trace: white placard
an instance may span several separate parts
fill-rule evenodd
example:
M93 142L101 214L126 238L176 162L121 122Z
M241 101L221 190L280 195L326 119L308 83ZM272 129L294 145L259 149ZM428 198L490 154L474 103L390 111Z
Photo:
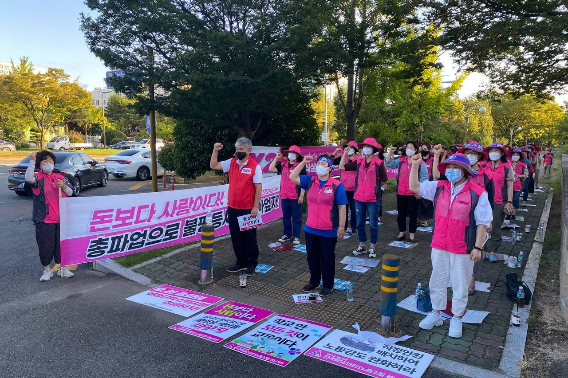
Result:
M359 266L370 267L368 268L373 268L378 266L381 260L379 259L375 259L356 257L345 256L339 263L346 264Z
M319 303L324 301L319 293L304 293L302 294L295 294L291 296L293 297L295 304L315 303ZM308 298L312 295L315 295L316 300L311 300Z
M237 218L239 225L241 231L247 230L259 227L263 223L262 221L262 217L261 213L258 213L256 217L253 217L249 214L238 217Z

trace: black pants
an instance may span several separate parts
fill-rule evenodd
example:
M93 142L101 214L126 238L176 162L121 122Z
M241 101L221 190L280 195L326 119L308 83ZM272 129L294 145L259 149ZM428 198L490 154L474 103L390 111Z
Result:
M49 265L54 258L56 264L60 264L61 260L60 251L60 223L36 223L36 241L38 245L40 261L44 267Z
M321 236L305 231L307 258L310 271L310 284L318 286L321 278L323 282L323 287L326 288L332 289L334 285L335 263L335 248L337 241L337 237L327 237Z
M345 229L349 228L348 226L349 220L350 218L351 228L353 232L355 232L357 225L356 213L354 197L354 191L346 191L346 195L348 200L348 209L346 210ZM350 210L350 214L348 218L347 210Z
M256 229L252 229L244 231L241 231L238 223L237 217L250 214L252 209L245 210L228 207L228 212L229 226L232 244L237 261L236 264L243 268L246 267L256 268L258 262L259 252L257 242Z
M409 218L409 233L416 233L417 223L417 218L419 202L417 198L413 195L401 195L397 194L397 203L398 217L397 217L399 232L406 232L406 221L407 215Z

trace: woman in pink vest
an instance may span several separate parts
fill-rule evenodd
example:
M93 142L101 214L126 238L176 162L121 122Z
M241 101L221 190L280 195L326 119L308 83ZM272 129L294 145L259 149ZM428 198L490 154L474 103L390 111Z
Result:
M354 196L355 190L355 184L357 173L356 171L341 170L341 181L345 187L348 203L345 226L347 235L357 233L357 220ZM354 141L351 141L346 144L343 149L337 148L334 154L334 165L339 166L343 151L347 150L348 158L347 156L348 164L358 158L359 148L358 144ZM350 223L350 227L348 227Z
M325 296L330 294L333 290L335 270L335 248L337 241L343 239L347 200L343 184L330 176L333 164L333 159L331 155L320 155L317 160L316 169L316 176L300 175L306 164L313 160L313 156L306 156L290 175L290 180L306 191L308 210L306 223L304 228L308 263L310 271L310 282L302 288L303 292L311 292L320 286L320 279L324 283L319 295Z
M447 181L427 181L420 183L418 179L418 172L421 161L419 156L413 157L409 185L411 190L416 194L433 201L434 205L434 227L431 248L432 271L429 286L433 310L420 323L418 327L429 330L444 323L440 312L447 307L447 288L451 279L453 293L452 304L453 319L451 319L448 336L459 339L462 335L462 324L461 319L466 310L468 299L468 285L472 275L474 262L481 260L483 243L487 229L492 221L492 211L485 190L467 179L474 175L469 160L465 155L457 153L448 157L446 161L438 165L438 170L446 176Z
M489 159L484 168L493 175L494 195L493 218L494 222L491 228L491 238L488 243L489 249L491 251L490 262L497 262L496 254L498 251L502 241L501 228L508 226L505 222L505 209L509 214L513 214L513 189L514 173L510 164L508 163L505 149L501 143L494 143L483 150L488 154Z
M523 161L523 151L519 148L516 147L511 150L511 163L512 169L514 173L513 192L513 205L514 209L510 219L514 221L516 218L516 214L520 204L520 198L522 193L524 180L528 175L528 169L527 165Z
M417 225L419 198L409 189L409 180L411 168L410 158L416 154L418 150L417 142L409 141L405 146L405 150L404 155L394 159L395 147L390 147L385 164L388 168L398 169L397 182L397 206L398 214L397 218L399 231L397 241L405 241L406 219L408 216L409 234L409 238L410 242L414 242ZM420 167L416 174L421 182L428 181L428 174L427 167L422 160L420 154L417 155L420 157Z
M355 255L361 255L366 253L366 244L367 240L366 229L366 217L368 212L370 231L370 246L368 252L370 258L376 257L375 249L378 238L378 219L379 209L381 205L382 193L381 186L388 181L387 173L382 160L373 154L381 149L380 144L373 138L366 138L359 146L363 156L355 158L346 164L349 151L346 149L340 162L339 169L356 173L354 198L357 217L357 231L359 242L359 246L352 253Z
M292 182L289 177L294 168L299 165L303 158L299 147L293 144L289 149L277 154L275 158L269 166L269 171L273 173L281 173L281 201L283 218L282 219L284 231L282 236L278 241L282 243L287 243L292 241L294 245L300 245L300 236L302 224L302 205L304 197L304 190ZM306 169L300 174L306 174Z
M549 146L546 150L543 160L544 168L544 178L548 178L550 174L553 161L553 155L550 147Z

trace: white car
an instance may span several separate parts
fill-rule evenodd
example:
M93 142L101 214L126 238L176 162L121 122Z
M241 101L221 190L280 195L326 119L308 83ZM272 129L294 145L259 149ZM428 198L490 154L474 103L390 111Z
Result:
M150 143L150 139L144 139L133 145L129 148L134 149L151 148ZM156 149L159 150L165 145L162 139L156 139Z
M151 176L151 149L128 149L117 153L117 154L105 158L105 165L107 169L107 172L117 178L132 177L142 181L149 179ZM157 169L157 176L163 176L164 172L163 167L158 162Z

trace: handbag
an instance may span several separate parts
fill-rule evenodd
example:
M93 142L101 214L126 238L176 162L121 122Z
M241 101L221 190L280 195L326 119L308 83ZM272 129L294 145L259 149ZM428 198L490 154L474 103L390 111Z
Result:
M530 303L532 296L532 292L529 288L524 281L518 279L518 275L513 272L506 274L505 287L506 285L506 295L509 300L514 303L518 302L517 301L517 294L519 287L523 286L524 296L524 302L526 306ZM499 287L504 285L498 285L499 283L503 283L502 279L501 281L496 282L495 287Z
M430 295L430 291L428 287L424 287L426 288L421 288L419 293L416 296L416 304L418 311L430 313L432 310L432 304Z

